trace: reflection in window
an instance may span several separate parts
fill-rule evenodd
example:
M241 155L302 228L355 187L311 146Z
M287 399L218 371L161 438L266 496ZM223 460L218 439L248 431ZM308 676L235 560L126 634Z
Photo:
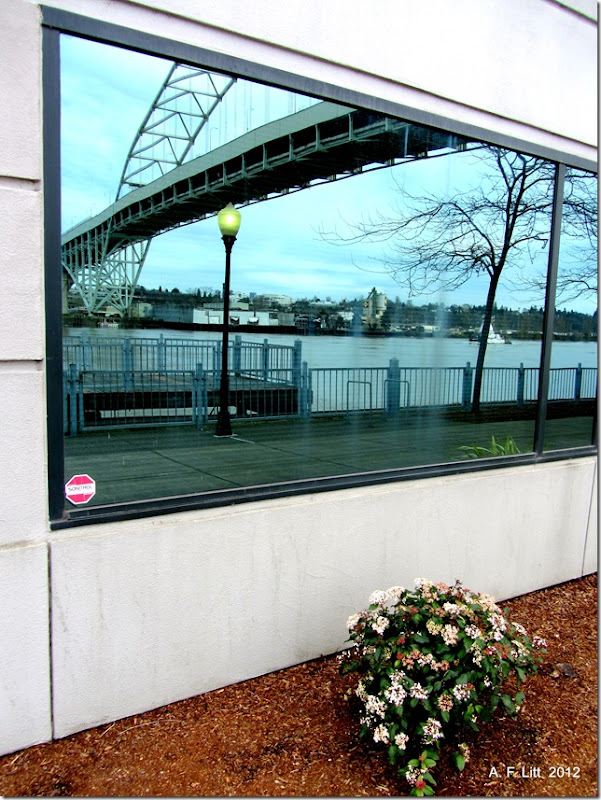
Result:
M596 421L597 375L598 352L597 345L597 180L594 174L572 169L567 171L565 184L552 351L552 360L545 437L545 449L552 450L589 445L594 442Z
M532 451L555 168L548 162L393 118L69 37L62 37L62 175L64 296L65 474L88 474L97 484L90 505L219 492L249 487L458 461L471 456ZM242 223L232 255L229 305L228 398L234 437L214 436L221 397L225 252L214 215L230 201L242 211Z

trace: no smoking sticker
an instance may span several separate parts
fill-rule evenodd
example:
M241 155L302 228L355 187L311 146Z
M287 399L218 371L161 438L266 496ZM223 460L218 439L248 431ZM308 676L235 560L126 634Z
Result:
M75 505L79 505L87 503L96 494L96 485L94 480L87 474L79 474L71 477L65 485L65 496L68 501Z

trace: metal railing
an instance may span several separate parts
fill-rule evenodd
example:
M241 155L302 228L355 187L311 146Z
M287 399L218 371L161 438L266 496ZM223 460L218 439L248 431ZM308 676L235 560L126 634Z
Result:
M245 349L244 362L237 360L233 349L229 377L229 412L238 419L266 419L360 413L397 413L402 410L442 407L471 409L475 369L468 363L463 367L400 367L397 359L392 359L387 367L355 368L308 368L306 362L299 362L300 347L293 358L283 349L265 348L261 344ZM199 361L190 369L155 368L81 369L74 361L64 373L64 432L72 435L91 429L177 424L194 424L201 428L215 417L220 403L219 389L221 370L214 365L213 351L206 350L210 355L208 368ZM520 367L484 368L481 401L485 404L522 406L537 401L539 369ZM548 400L578 401L597 397L597 369L578 367L551 369ZM281 367L269 367L272 361L280 361Z
M68 365L75 364L79 371L108 370L163 372L173 370L185 370L194 371L199 363L213 369L220 369L222 343L221 339L202 340L167 338L163 336L156 338L143 338L118 337L100 340L84 335L63 338L63 364ZM236 335L229 341L228 364L237 373L257 374L271 370L300 369L302 341L297 340L293 346L272 344L266 339L262 342L243 341L241 335Z

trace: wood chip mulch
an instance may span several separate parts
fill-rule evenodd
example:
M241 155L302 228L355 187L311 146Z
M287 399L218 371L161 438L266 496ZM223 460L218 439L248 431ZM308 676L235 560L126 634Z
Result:
M343 694L356 678L339 675L337 657L326 657L67 737L0 757L0 796L395 796L408 794L408 785L398 777L380 748L358 741L359 724ZM461 774L453 768L444 749L435 775L437 796L598 796L597 761L597 575L592 575L501 603L510 610L511 618L548 641L548 652L539 674L526 682L526 700L517 719L507 719L500 712L491 724L465 736L471 748L471 760Z

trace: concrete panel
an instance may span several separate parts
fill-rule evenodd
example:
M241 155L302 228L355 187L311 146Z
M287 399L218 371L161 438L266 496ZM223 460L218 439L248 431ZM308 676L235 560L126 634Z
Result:
M39 545L0 549L0 643L0 753L4 754L47 740L51 737L49 647L48 581L47 545Z
M41 192L22 188L15 183L8 185L0 181L0 243L0 272L2 276L2 291L0 295L0 360L40 359L44 357L43 259L42 231L43 227Z
M59 736L331 652L344 645L346 617L364 605L371 590L395 584L411 585L416 575L451 582L459 577L464 584L502 599L580 576L594 468L593 459L358 489L120 524L58 535L52 541L54 707L56 731Z
M598 508L598 469L595 469L591 492L590 514L584 555L582 572L584 576L598 571L598 545L599 531Z
M502 4L463 0L450 4L444 0L407 4L385 0L374 15L372 7L356 0L334 0L327 2L292 0L286 4L264 0L258 5L233 7L199 4L193 0L179 0L176 16L170 0L148 0L135 3L114 3L109 7L97 0L59 0L50 0L49 5L102 18L119 25L154 33L159 29L164 37L227 54L443 116L595 160L597 91L596 86L596 27L592 21L545 0L512 0Z
M0 175L38 181L41 176L41 109L40 86L40 41L39 10L34 4L19 0L3 0L0 4L0 73L2 77L0 84L0 106L2 110L2 124L0 128Z
M0 473L0 545L36 540L45 537L48 529L47 492L45 453L45 393L42 371L0 363L0 449L3 467Z
M259 5L227 6L199 6L195 0L180 0L177 11L183 16L263 42L275 43L291 50L378 76L445 98L593 144L596 140L596 24L552 3L535 0L513 0L502 3L483 3L479 0L430 0L420 3L402 4L394 0L382 0L376 14L372 7L356 0L331 0L327 3L262 1ZM167 0L153 0L147 4L171 13L173 4Z

